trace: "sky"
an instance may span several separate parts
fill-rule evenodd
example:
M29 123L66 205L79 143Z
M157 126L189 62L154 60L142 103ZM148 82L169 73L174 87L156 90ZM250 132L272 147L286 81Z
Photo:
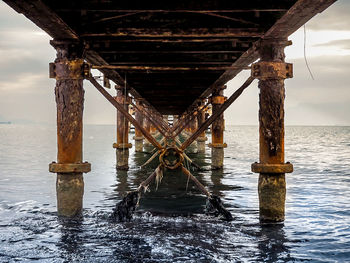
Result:
M293 63L294 71L294 77L285 81L286 94L285 107L285 125L350 125L350 86L349 82L350 68L350 0L338 0L335 4L306 23L306 55L314 80L309 73L304 60L304 31L303 27L290 36L293 45L286 48L286 62ZM53 124L56 120L56 107L54 95L55 80L48 77L48 64L55 60L55 51L49 44L50 37L29 20L9 7L4 2L0 1L0 121L9 121L20 123L46 123ZM259 92L256 79L252 84L225 113L225 117L227 125L258 125L258 96ZM85 92L84 124L115 124L115 109L85 80L84 84ZM250 71L244 71L228 83L224 95L229 96L242 84L249 75Z

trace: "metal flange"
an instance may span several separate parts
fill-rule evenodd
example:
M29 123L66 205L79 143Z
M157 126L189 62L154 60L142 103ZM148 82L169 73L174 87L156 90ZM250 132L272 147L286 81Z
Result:
M210 148L227 148L227 144L225 143L222 144L218 143L209 143L208 146Z
M210 103L212 104L216 104L219 105L224 104L224 103L227 99L227 97L218 95L219 96L213 96L208 99L210 99Z
M168 147L162 151L159 157L159 159L160 163L165 167L172 170L176 169L181 166L184 160L184 157L183 152L176 147Z
M128 96L127 97L123 96L116 96L114 97L118 103L123 104L128 104L128 105L132 103L132 98Z
M283 79L292 78L293 76L293 64L289 63L270 61L272 62L263 61L259 61L261 62L254 63L252 66L251 76L260 80L279 79Z
M120 149L127 149L132 148L132 144L130 143L113 143L113 148Z
M87 162L81 163L59 163L53 162L49 164L49 171L52 173L87 173L91 171L91 164Z
M258 162L251 164L251 168L252 172L257 173L277 174L286 173L292 173L293 171L293 166L292 164L288 162L284 164L265 164L257 163Z
M49 74L50 78L54 78L57 80L63 80L70 79L75 80L84 79L85 75L90 71L86 71L86 66L83 59L74 59L72 60L65 60L49 64Z

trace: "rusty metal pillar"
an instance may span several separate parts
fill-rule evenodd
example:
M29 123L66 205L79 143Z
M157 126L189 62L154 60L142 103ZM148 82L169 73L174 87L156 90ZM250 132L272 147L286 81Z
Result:
M119 170L129 170L128 162L129 154L129 148L133 147L129 142L129 122L121 112L117 110L117 142L113 144L113 148L116 148L116 155L117 163L116 168ZM127 89L116 85L117 95L115 98L117 102L123 105L125 110L129 112L129 104L131 103L131 99L128 95Z
M135 142L135 152L143 152L143 135L141 131L135 127L135 134L134 138ZM137 110L135 112L135 118L137 122L141 125L143 125L144 118L143 117L142 113ZM136 100L136 106L141 109L142 107L140 100Z
M151 131L151 124L148 118L144 118L143 127L144 127L146 131L150 133ZM144 150L147 152L151 152L153 148L152 144L146 139L145 138L144 145ZM142 106L146 107L145 105Z
M264 40L259 49L261 60L253 65L252 70L252 75L259 79L259 87L260 91L259 100L259 141L260 163L256 163L252 164L252 171L260 174L258 185L260 213L260 220L263 222L279 222L284 220L285 214L285 206L286 188L285 173L289 173L293 171L293 166L289 163L284 163L284 102L285 96L284 79L292 77L292 64L285 63L284 47L291 43L285 40Z
M84 61L82 57L83 50L81 44L71 41L62 41L54 40L49 43L57 50L57 55L54 63L50 63L50 77L56 79L55 95L57 106L57 163L54 162L49 165L49 171L53 173L57 173L56 189L57 197L57 209L60 216L72 217L80 215L82 210L84 189L83 173L87 173L91 170L91 166L88 162L82 163L83 158L82 149L83 123L82 124L83 115L84 91L83 87L84 71Z
M207 140L207 138L204 130L199 136L197 139L198 154L199 153L205 153L205 143ZM197 116L197 127L200 127L205 121L205 112L203 108L205 103L201 103L203 104L200 107L201 111L202 110Z
M197 128L197 119L195 116L190 122L188 128L188 135L190 136L194 133L196 132ZM198 145L196 140L194 140L190 145L187 150L190 153L198 153Z
M224 149L227 145L224 141L224 115L222 114L213 122L211 127L212 141L209 145L211 149L211 160L212 158L211 168L215 170L223 168L224 154ZM212 106L212 113L214 114L221 106L225 101L225 97L223 96L223 92L226 87L227 86L223 86L223 87L216 90L212 92L212 97L210 98Z

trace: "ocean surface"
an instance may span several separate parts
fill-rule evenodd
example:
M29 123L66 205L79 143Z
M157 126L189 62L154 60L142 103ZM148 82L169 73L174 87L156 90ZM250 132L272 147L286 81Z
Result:
M113 223L108 219L112 209L128 190L135 189L141 181L149 175L157 165L157 159L145 170L138 167L149 158L149 154L130 152L130 171L118 173L115 168L116 158L112 145L115 140L115 126L85 125L84 130L84 159L92 164L92 171L84 176L85 180L84 211L82 220L63 220L56 216L55 175L48 172L48 164L56 159L56 126L0 124L0 262L305 262L350 262L350 127L286 127L285 145L286 159L294 164L295 172L287 175L286 219L284 224L264 225L259 224L258 215L257 175L250 172L250 164L258 160L258 126L228 126L224 136L228 146L225 150L225 166L222 172L210 171L210 152L208 148L205 155L189 155L207 170L200 172L193 172L212 192L219 195L234 217L232 223L204 215L205 199L191 182L186 190L187 179L183 174L174 172L166 173L157 191L154 186L142 198L137 213L130 223Z

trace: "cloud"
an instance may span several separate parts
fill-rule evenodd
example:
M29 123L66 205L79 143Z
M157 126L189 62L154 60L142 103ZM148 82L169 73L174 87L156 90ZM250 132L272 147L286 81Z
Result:
M350 1L346 0L339 0L332 5L327 9L313 18L310 22L307 23L307 27L312 30L350 30L350 21L349 17L350 11Z
M350 39L342 39L338 40L335 40L324 43L322 43L314 45L316 47L330 47L334 48L335 47L343 49L350 49Z

